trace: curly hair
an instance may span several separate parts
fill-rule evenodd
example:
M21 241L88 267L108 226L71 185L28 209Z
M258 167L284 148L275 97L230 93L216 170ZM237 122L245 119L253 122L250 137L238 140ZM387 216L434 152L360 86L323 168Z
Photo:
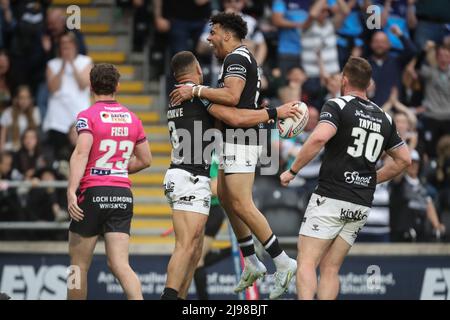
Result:
M211 25L218 24L225 30L232 32L238 39L243 40L246 36L248 31L247 24L240 15L233 13L229 13L221 12L211 17L210 22Z
M95 94L100 95L112 95L116 90L117 85L119 81L120 75L117 69L111 64L103 63L101 64L97 64L91 69L90 74L90 81L92 90Z

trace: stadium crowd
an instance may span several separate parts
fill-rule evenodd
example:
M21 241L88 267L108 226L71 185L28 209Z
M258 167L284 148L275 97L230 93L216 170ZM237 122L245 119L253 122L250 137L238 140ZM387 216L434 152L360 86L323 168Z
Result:
M273 144L280 147L281 171L287 167L317 123L320 109L326 100L340 95L340 70L350 55L366 57L372 66L373 76L369 97L393 117L399 132L411 149L413 164L404 175L391 182L377 186L373 208L366 227L361 231L359 241L427 241L442 237L446 232L443 222L450 213L450 4L444 0L156 0L117 0L117 6L133 12L133 35L131 40L133 51L139 52L149 45L150 81L167 74L167 91L172 83L167 62L173 54L182 50L192 50L200 60L207 85L215 86L221 63L214 58L206 40L209 30L208 19L213 12L224 10L242 14L249 27L246 44L256 57L262 75L261 98L275 105L294 100L302 100L309 105L310 120L304 132L291 140L274 139ZM0 5L0 180L45 180L66 179L67 162L76 138L73 125L77 113L89 106L88 71L92 63L88 56L82 33L78 31L66 33L64 11L49 8L51 1L15 1L1 0ZM64 200L55 189L40 189L27 193L22 193L3 182L0 186L0 221L21 220L64 220ZM321 161L320 155L304 169L290 186L300 198L309 197L316 184ZM29 216L26 209L44 201L47 205ZM272 184L279 186L275 175Z
M0 1L0 173L0 221L60 221L69 220L65 208L65 193L63 189L47 188L8 187L12 181L29 181L33 186L40 181L67 180L68 161L76 141L75 120L78 113L90 106L89 76L92 60L86 54L86 47L82 33L78 30L70 31L66 28L66 12L60 8L48 8L52 1Z

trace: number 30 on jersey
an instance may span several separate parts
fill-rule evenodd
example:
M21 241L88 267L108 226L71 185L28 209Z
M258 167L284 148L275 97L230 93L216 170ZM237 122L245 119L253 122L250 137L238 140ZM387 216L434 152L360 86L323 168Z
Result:
M347 149L347 153L353 157L357 158L362 156L363 154L368 161L373 162L377 161L382 149L384 138L381 134L373 132L368 132L364 129L358 127L354 127L352 131L352 137L355 137L354 146L349 146Z

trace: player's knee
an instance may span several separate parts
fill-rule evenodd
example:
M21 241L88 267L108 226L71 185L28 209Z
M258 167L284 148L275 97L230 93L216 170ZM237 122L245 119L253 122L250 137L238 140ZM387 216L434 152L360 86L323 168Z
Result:
M229 198L229 203L232 209L235 213L236 215L241 216L247 216L253 212L254 207L252 202L251 199L239 198Z
M197 260L198 251L199 245L194 241L192 241L192 242L184 244L180 249L183 254L193 260Z
M122 273L127 271L129 267L129 265L127 262L123 262L115 261L111 259L108 259L107 262L108 267L111 271L116 277L119 277Z
M301 262L298 266L297 271L300 272L304 271L308 271L315 268L314 264L311 262Z
M306 266L298 266L296 274L297 282L298 283L302 283L307 282L311 279L312 279L311 275L313 271L313 269L305 267Z
M89 261L82 259L77 259L77 258L72 256L71 261L71 267L79 269L82 272L87 272L90 266L90 261Z
M195 247L194 250L193 255L192 255L194 260L196 264L198 264L201 258L202 254L202 247L201 243Z
M300 276L304 276L309 277L309 275L311 272L315 272L317 266L316 265L313 261L302 261L298 264L297 271L297 275Z
M177 250L182 253L187 255L191 255L191 253L195 251L194 249L193 240L194 242L193 238L189 237L186 237L186 238L181 241L182 240L178 240L176 244L176 250Z
M109 259L107 259L107 265L110 270L110 271L114 273L114 270L118 268L117 267L116 263L115 263Z
M181 250L187 254L191 255L195 253L196 253L198 248L201 248L201 242L203 234L203 229L201 228L197 228L193 230L192 231L188 237L187 237L182 241L178 241L177 245L180 249Z
M86 275L88 272L90 265L89 263L81 263L71 262L71 264L69 267L69 275L75 275L79 272L82 275Z
M339 271L339 266L334 264L326 263L321 263L320 266L320 273L322 276L326 276L328 277L333 276L337 276Z
M203 228L199 227L198 227L194 229L189 238L188 244L189 246L189 242L191 246L197 246L199 242L200 241L203 234Z

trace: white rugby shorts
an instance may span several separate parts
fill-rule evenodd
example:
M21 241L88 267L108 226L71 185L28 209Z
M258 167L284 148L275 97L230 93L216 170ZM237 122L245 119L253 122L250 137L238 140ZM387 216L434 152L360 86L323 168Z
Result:
M351 247L353 245L359 232L360 232L367 220L369 214L370 208L365 206L322 196L313 193L310 200L298 234L321 239L333 239L340 235Z
M164 184L165 194L170 206L174 210L179 210L195 212L207 215L209 215L211 197L210 178L199 175L195 176L191 173L182 169L175 168L167 170L164 180Z
M254 145L244 145L228 143L224 143L223 154L220 160L219 169L224 171L225 174L230 173L254 173L256 169L257 164L262 152L262 146Z

